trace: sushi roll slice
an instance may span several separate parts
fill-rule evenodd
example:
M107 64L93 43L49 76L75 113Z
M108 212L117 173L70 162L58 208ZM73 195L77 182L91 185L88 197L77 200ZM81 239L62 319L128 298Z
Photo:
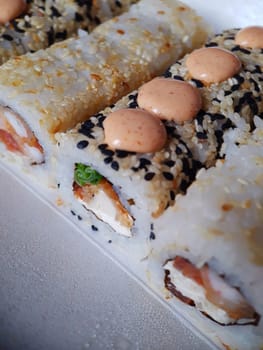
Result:
M129 12L106 22L97 27L90 35L83 32L79 38L73 38L56 44L45 50L41 50L33 54L27 54L10 60L0 67L0 103L1 107L0 122L0 153L2 157L15 161L22 161L26 168L32 164L48 163L51 158L51 150L56 132L67 130L139 86L143 82L162 72L179 56L203 43L207 34L203 22L191 9L176 1L171 0L164 2L160 0L143 0L129 8Z
M57 0L59 1L49 0L37 0L33 1L29 0L11 0L13 1L1 0L0 27L0 64L2 64L12 57L30 52L34 52L38 50L47 48L56 42L61 41L77 34L78 29L82 29L90 32L94 27L110 18L128 10L129 6L137 1L126 0L122 1L109 1L103 0L95 1Z
M155 78L127 96L114 105L95 115L69 132L56 135L59 142L59 178L61 193L73 207L74 211L85 208L107 223L116 231L126 236L141 236L143 241L151 240L162 233L155 232L154 223L156 219L162 216L168 207L174 204L177 194L186 192L187 188L194 180L199 169L213 166L219 157L224 133L235 126L237 116L241 116L243 121L253 125L254 110L261 116L263 111L261 80L263 76L261 72L254 71L253 64L248 65L225 48L201 48L186 56L168 69L164 76ZM195 61L198 57L200 72L208 72L203 79L194 72L199 67Z
M254 25L249 27L224 30L223 32L218 34L211 39L206 45L206 47L210 47L223 46L227 49L234 53L244 61L248 63L251 62L258 65L257 69L261 68L263 64L262 48L263 46L263 26Z
M263 286L263 239L262 235L263 223L262 219L263 185L262 171L263 167L263 144L262 140L263 122L258 116L254 121L256 127L252 133L248 124L240 123L239 127L226 133L224 147L225 159L217 162L216 166L207 170L201 169L196 180L189 188L186 195L179 195L174 206L168 209L155 225L156 230L161 233L153 243L148 267L151 275L151 282L176 310L179 310L205 334L209 334L222 349L261 349L263 344L263 324L262 320L263 310L262 296Z

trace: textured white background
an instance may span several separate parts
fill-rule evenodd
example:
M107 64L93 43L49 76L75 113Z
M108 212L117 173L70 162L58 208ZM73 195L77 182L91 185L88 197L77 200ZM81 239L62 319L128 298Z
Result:
M65 221L8 175L0 167L0 345L0 349L59 350L109 349L124 350L139 349L146 350L199 349L206 350L210 348L189 330L175 317L107 257L103 254ZM252 0L248 1L232 0L225 1L188 0L184 1L193 7L204 17L216 32L223 28L244 26L250 24L263 24L263 1Z

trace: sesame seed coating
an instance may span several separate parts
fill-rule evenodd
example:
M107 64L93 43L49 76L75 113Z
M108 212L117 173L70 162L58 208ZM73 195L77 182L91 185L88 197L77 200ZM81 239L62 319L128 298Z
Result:
M28 6L26 13L13 20L9 23L0 26L0 64L15 56L24 54L27 52L34 52L38 50L46 48L54 43L76 35L78 30L82 29L90 32L94 27L112 17L118 15L127 10L131 4L137 2L136 0L127 0L116 2L112 0L107 2L101 0L97 1L91 0L80 1L74 0L61 0L55 1L35 0L33 1L27 0Z
M253 127L253 118L255 113L263 118L263 105L261 96L263 88L262 83L263 75L258 65L259 59L251 61L247 58L243 60L245 54L242 50L238 55L242 62L242 69L238 74L220 83L213 83L207 86L198 81L190 78L185 63L186 57L172 65L165 73L164 77L187 81L198 89L202 95L203 105L194 120L178 124L173 121L163 121L168 135L168 141L163 149L155 153L142 154L125 152L119 157L121 150L116 151L111 149L105 144L103 126L99 118L105 119L113 111L123 108L137 108L137 90L129 94L114 105L94 116L88 121L88 125L84 123L65 137L71 137L71 142L76 142L84 136L88 128L88 134L93 136L93 139L89 139L89 146L85 149L87 162L116 185L118 185L120 177L130 179L139 179L148 194L150 206L154 201L155 205L152 215L157 216L161 214L163 210L174 203L177 194L185 192L190 184L194 181L199 168L214 166L216 161L219 157L225 131L231 128L235 128L235 114L237 113ZM224 41L221 36L219 46L225 48ZM227 31L224 35L228 37L233 31ZM215 37L211 41L215 43Z
M46 49L13 58L4 63L0 68L0 97L1 103L17 113L29 126L38 140L45 150L46 155L50 154L57 132L64 132L95 113L118 100L122 96L137 88L144 82L161 73L176 59L193 48L203 43L207 35L203 23L193 10L186 7L182 8L182 4L174 0L142 0L137 4L132 5L128 12L103 23L90 33L80 32L79 36L59 42ZM87 122L81 126L81 132L91 141L95 137L90 129L92 125ZM58 8L52 12L54 17L63 11ZM102 126L104 115L98 117L97 123ZM117 169L119 161L114 159L113 169ZM63 37L64 28L58 31ZM109 155L106 162L112 163ZM165 13L159 13L161 9L165 9ZM81 1L78 6L85 6ZM120 36L119 29L123 31ZM181 22L182 16L185 21Z

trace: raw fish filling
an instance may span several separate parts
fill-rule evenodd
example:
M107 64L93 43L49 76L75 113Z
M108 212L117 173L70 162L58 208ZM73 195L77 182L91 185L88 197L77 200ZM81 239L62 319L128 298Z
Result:
M19 154L24 156L28 158L31 164L40 164L44 162L44 152L42 147L37 139L29 127L19 115L15 113L10 109L6 107L0 107L0 141L5 145L6 149L10 152Z
M259 321L260 317L254 309L243 296L238 289L229 285L224 278L217 274L206 264L198 268L188 260L177 255L174 259L167 261L164 267L165 271L165 286L170 292L181 300L189 305L194 306L200 311L207 316L218 323L224 325L228 325L235 324L239 325L252 324L257 325Z

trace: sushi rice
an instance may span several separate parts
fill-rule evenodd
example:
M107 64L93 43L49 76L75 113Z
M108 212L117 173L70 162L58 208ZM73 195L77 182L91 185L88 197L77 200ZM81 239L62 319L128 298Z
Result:
M241 119L236 118L237 128L226 132L224 144L222 150L225 155L225 160L218 160L216 166L199 172L196 180L189 188L186 195L178 195L174 206L169 208L155 224L156 230L161 233L153 243L148 262L148 268L151 285L163 295L174 308L183 308L185 313L190 314L193 322L202 332L210 334L216 343L222 348L228 347L232 349L260 349L263 344L263 324L262 320L263 308L262 298L263 282L263 258L262 249L263 245L262 234L263 223L262 218L263 188L262 177L263 157L262 159L263 145L262 139L263 133L263 122L259 117L255 117L254 122L256 127L252 133L250 126ZM183 257L199 269L206 265L223 279L228 285L237 288L261 317L257 325L234 326L221 326L195 310L201 307L198 303L195 307L187 305L164 288L164 270L169 271L170 275L174 273L168 261L176 256Z

